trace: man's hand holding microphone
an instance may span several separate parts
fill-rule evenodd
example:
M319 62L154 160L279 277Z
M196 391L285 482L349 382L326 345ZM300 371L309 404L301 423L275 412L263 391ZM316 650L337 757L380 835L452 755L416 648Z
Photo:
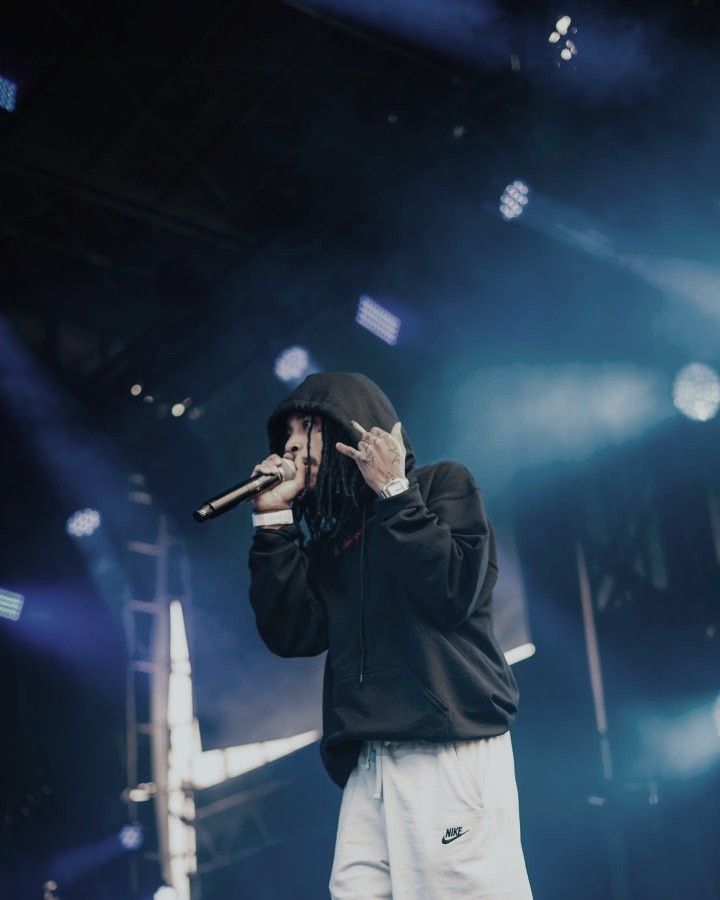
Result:
M271 489L258 494L252 501L254 512L258 513L273 512L283 510L291 510L292 502L301 492L305 485L305 465L296 465L294 478L283 481ZM261 474L270 475L282 472L282 465L283 459L292 461L292 455L281 457L277 454L271 454L253 468L251 477ZM284 526L280 524L262 526L270 528L279 528Z
M276 454L272 454L254 467L251 477L205 502L192 513L197 522L204 522L221 514L248 500L252 500L254 512L254 524L260 524L264 527L280 527L284 524L291 524L293 520L291 506L293 500L305 487L305 465L296 466L291 454L281 457ZM265 520L255 521L265 516Z

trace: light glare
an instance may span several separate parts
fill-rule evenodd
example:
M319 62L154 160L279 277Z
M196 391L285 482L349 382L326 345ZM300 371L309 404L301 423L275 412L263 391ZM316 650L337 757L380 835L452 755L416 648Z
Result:
M144 839L143 828L138 824L134 823L123 826L118 835L119 840L124 849L131 851L137 850L142 846Z
M684 366L677 374L673 384L673 402L677 409L690 419L697 421L708 421L715 416L720 406L720 378L716 370L705 364L696 362Z
M14 111L16 106L17 90L17 85L12 81L0 75L0 107L8 112Z
M389 345L396 345L401 324L401 320L367 295L362 295L359 300L356 315L356 322Z
M178 896L174 888L167 885L163 885L156 890L153 896L154 900L178 900Z
M76 512L69 517L66 523L66 531L70 536L77 537L89 536L93 534L100 525L101 521L100 513L96 510L88 508Z
M8 619L15 622L19 619L24 603L24 596L0 587L0 618Z
M499 210L503 218L507 221L514 219L521 215L528 201L529 188L525 183L520 180L517 180L506 186L500 198L499 206Z
M536 648L534 644L530 643L525 643L505 652L504 655L506 660L509 665L513 665L531 657L535 654Z
M313 364L308 350L300 346L291 346L282 351L276 359L274 369L275 375L284 383L296 384L303 380L306 376L318 370Z

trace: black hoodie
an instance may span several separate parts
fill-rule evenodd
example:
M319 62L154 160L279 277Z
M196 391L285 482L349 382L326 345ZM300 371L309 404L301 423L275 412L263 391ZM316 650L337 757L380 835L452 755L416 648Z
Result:
M403 427L409 489L393 497L373 501L357 534L346 539L339 553L310 542L302 549L298 524L256 529L250 551L250 597L260 635L270 651L282 657L313 656L328 650L324 669L322 760L332 780L343 788L357 760L363 740L424 740L436 742L494 736L507 731L517 711L517 684L494 636L492 626L492 591L497 579L495 536L479 490L467 468L449 460L416 469L414 453ZM352 418L369 430L375 425L389 432L399 418L389 400L373 381L359 373L329 372L308 376L274 411L267 424L270 451L283 455L286 419L292 412L313 411L336 421L349 443L356 447L360 437L351 424Z

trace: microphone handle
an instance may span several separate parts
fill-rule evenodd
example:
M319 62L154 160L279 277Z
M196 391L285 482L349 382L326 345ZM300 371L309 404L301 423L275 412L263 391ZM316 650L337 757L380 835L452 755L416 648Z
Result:
M257 495L275 486L283 481L282 475L278 473L268 475L263 474L250 478L209 500L193 512L194 521L202 522L215 517L233 508L242 502L253 498Z

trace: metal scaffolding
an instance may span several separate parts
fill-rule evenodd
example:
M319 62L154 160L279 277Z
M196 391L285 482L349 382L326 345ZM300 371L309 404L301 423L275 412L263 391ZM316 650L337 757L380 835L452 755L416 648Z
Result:
M188 900L191 895L190 879L195 869L194 836L194 802L192 785L172 770L173 738L173 726L186 724L174 722L169 704L173 677L177 675L171 651L173 605L186 612L192 606L188 561L183 542L171 535L167 517L157 510L141 475L130 475L128 498L131 511L126 544L130 575L129 586L123 605L123 619L127 641L126 757L127 761L127 787L124 795L130 821L141 825L146 836L146 851L131 859L131 889L137 893L153 876L156 884L162 880L176 889L179 900ZM183 673L189 681L189 657ZM192 898L199 897L199 888L192 890ZM190 721L189 728L196 731L196 723Z

